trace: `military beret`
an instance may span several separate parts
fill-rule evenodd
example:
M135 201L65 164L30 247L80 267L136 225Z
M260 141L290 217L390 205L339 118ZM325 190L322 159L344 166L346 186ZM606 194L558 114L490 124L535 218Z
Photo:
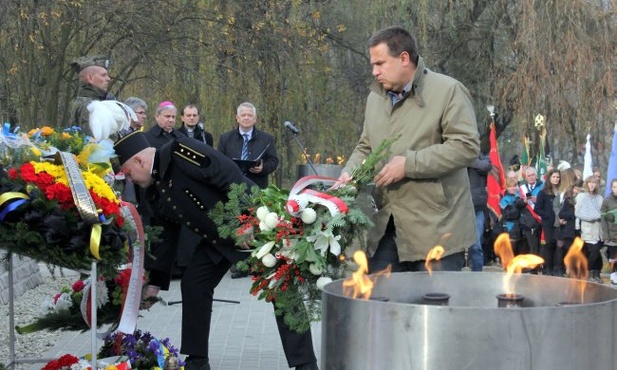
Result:
M85 56L78 58L70 63L71 68L77 73L81 72L85 68L91 66L99 66L108 69L110 66L110 60L107 56L101 55L93 55L91 56Z
M124 136L119 138L114 144L114 149L119 161L121 167L125 162L136 154L147 148L151 146L147 139L145 135L142 131L134 131Z

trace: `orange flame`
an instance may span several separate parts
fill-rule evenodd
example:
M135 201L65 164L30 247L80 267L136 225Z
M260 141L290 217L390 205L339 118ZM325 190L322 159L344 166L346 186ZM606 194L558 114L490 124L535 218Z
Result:
M569 249L564 259L564 263L566 266L568 273L568 277L576 279L586 279L588 272L588 263L587 259L583 253L582 249L584 245L584 242L581 238L577 237L572 244Z
M580 288L578 293L579 299L573 297L573 301L577 301L584 302L584 292L585 290L588 272L588 261L582 251L585 242L580 238L578 236L573 242L564 258L564 263L568 272L568 277L582 280L578 288Z
M501 260L502 266L506 272L503 281L503 287L506 294L514 294L512 287L512 277L514 273L520 274L524 268L534 268L544 262L542 258L533 254L519 255L514 257L509 236L507 233L502 233L497 238L494 245L494 250Z
M365 253L362 251L356 251L353 256L354 261L358 264L358 270L352 274L352 276L344 280L342 286L344 295L354 298L360 298L368 300L372 294L372 290L378 277L384 275L389 278L391 271L391 266L388 266L386 269L371 275L367 275L368 271L368 260Z
M521 273L524 268L532 269L545 262L544 261L543 258L533 254L527 254L523 255L519 255L515 257L508 265L506 269L507 273L511 275L511 274L516 273Z
M497 238L494 244L494 250L495 254L499 256L503 269L506 270L509 263L514 259L514 255L512 249L510 239L508 233L501 233Z
M427 255L425 265L426 269L430 275L431 273L432 275L432 267L431 263L434 259L435 260L439 261L444 252L444 248L442 246L438 245L437 245L430 250Z

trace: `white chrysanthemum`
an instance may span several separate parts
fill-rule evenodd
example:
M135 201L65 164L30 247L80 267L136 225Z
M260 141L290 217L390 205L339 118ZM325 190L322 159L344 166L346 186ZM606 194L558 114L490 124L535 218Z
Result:
M101 308L106 304L109 302L108 289L105 283L105 281L97 281L96 284L96 298L97 308Z
M68 293L62 293L56 302L55 307L56 310L66 310L70 309L73 305L73 301Z
M265 243L262 247L257 250L254 255L257 259L260 259L271 251L275 244L274 240L269 242Z
M46 299L41 305L41 313L39 313L43 316L54 311L55 307L53 300L49 299Z
M332 282L332 279L329 277L323 277L323 276L317 279L316 285L318 289L323 290L324 287L331 282Z
M311 224L315 222L317 215L314 209L310 208L307 208L302 211L301 218L302 221L307 224Z
M273 267L276 265L277 261L276 257L270 253L268 253L262 257L261 260L263 264L267 267Z
M323 270L321 267L314 263L311 263L309 266L309 271L314 275L321 275L323 271Z
M277 227L279 223L279 219L278 215L274 212L270 212L266 217L264 221L268 228L273 229Z
M266 216L270 213L270 212L267 206L262 206L257 209L256 214L257 218L261 221L265 221Z

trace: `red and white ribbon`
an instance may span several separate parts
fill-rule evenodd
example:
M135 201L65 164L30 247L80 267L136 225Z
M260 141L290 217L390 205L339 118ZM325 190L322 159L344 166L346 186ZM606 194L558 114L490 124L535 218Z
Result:
M144 231L141 219L134 205L127 202L121 202L121 205L125 222L129 222L133 227L135 231L134 235L130 235L133 240L132 259L132 268L125 300L123 303L118 330L126 334L133 334L136 328L139 311L144 272L144 266L145 250L142 244L144 240ZM97 304L92 302L92 289L96 289L97 277L91 277L83 290L83 297L80 306L81 313L84 320L90 328L92 321L91 311L92 304ZM96 296L102 293L97 291ZM98 335L102 337L105 335Z
M129 220L134 226L137 232L136 239L133 243L132 260L132 269L130 277L129 284L125 300L123 306L122 313L118 330L123 333L128 334L133 334L136 328L140 305L144 272L144 267L145 249L143 245L144 239L144 231L142 222L137 210L133 204L124 201L120 203L124 209L128 211L128 219L125 214L125 220Z
M323 192L319 192L312 189L307 189L308 186L319 183L330 186L336 183L337 179L321 176L306 176L299 179L292 188L286 205L287 212L295 216L300 214L306 207L308 202L319 204L326 207L333 217L340 213L348 213L348 206L340 199L332 195Z

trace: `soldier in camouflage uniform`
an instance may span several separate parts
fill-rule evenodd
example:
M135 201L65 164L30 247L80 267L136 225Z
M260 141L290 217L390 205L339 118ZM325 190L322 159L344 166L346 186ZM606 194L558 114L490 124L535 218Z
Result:
M85 134L91 134L88 123L89 119L89 112L87 108L88 104L94 100L117 100L114 96L107 91L111 79L108 73L110 62L106 56L98 55L81 57L72 62L70 65L75 72L79 74L79 86L76 99L72 102L70 121L72 125L81 127Z

